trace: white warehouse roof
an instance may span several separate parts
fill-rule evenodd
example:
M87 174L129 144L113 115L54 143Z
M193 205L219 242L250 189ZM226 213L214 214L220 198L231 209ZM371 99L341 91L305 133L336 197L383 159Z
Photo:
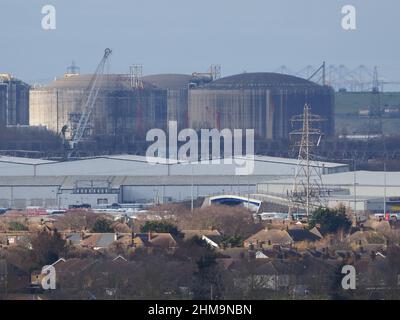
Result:
M104 156L64 162L59 162L44 160L10 157L0 157L0 177L9 176L95 176L164 176L199 175L217 176L226 175L236 175L236 163L243 161L244 157L237 157L233 158L232 164L225 164L222 159L220 164L208 164L201 162L193 164L181 163L176 164L154 163L148 163L145 156L127 155L118 155L116 156ZM285 177L293 175L298 160L261 156L254 157L254 171L252 175L265 176ZM321 162L318 167L323 168L324 173L332 173L348 171L348 165L335 163Z
M54 163L54 161L48 160L36 159L32 158L16 157L4 156L0 156L0 164L2 163L19 164L30 165L34 165L50 163Z
M372 197L383 197L385 190L385 179L386 181L386 195L390 197L395 197L400 196L400 172L386 172L386 179L385 176L385 172L377 171L358 171L354 172L347 172L325 175L322 176L322 182L325 187L334 188L341 188L347 190L349 195L353 195L355 188L357 196ZM286 195L292 188L293 184L293 178L286 178L282 179L275 179L258 185L258 191L261 193L282 194Z

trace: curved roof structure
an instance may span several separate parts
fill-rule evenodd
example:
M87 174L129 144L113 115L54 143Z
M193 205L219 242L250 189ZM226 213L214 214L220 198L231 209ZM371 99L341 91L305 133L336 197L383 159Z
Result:
M276 87L283 88L300 88L304 87L307 88L317 88L322 86L315 83L302 78L284 74L264 72L258 72L256 73L245 73L221 78L206 85L202 86L202 88L219 89L245 89L268 88L272 88Z
M181 74L157 74L153 75L142 76L143 81L150 83L153 85L162 89L170 89L177 90L187 88L188 85L191 81L193 77L191 75Z
M53 89L76 90L82 90L88 87L93 76L92 74L87 74L83 75L78 74L74 75L70 75L62 77L57 79L51 83L45 86L39 89ZM102 76L102 90L118 91L121 90L131 90L130 80L129 75L125 74L107 74ZM143 82L145 88L154 88L154 86L147 82Z

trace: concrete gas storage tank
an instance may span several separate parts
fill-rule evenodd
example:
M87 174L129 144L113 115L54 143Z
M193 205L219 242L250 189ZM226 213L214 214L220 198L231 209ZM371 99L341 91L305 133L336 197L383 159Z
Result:
M189 87L192 82L193 76L184 74L158 74L152 75L143 76L142 80L167 91L167 121L177 121L179 130L187 128L188 124L188 91Z
M259 73L245 73L222 78L205 85L193 88L189 92L189 126L195 129L207 128L254 129L257 140L288 138L291 130L290 120L292 116L302 114L305 102L310 105L312 113L322 116L326 119L321 128L326 135L332 135L334 131L334 92L331 87L319 85L310 81L300 78L282 74L261 72Z
M166 113L167 97L165 91L145 82L140 88L133 88L129 76L121 74L102 75L100 89L90 121L90 128L93 135L131 135L138 139L142 139L148 130L154 128L166 128ZM93 75L82 75L74 74L65 76L44 87L35 88L30 91L30 125L43 125L58 134L65 125L72 126L78 122L86 94Z

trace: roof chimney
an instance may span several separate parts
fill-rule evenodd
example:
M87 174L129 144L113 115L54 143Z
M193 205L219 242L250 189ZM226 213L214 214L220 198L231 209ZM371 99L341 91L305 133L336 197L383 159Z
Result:
M118 235L119 237L118 233L115 233L114 236L114 241L118 241Z
M131 234L131 246L134 247L134 239L136 236L136 235L133 231Z

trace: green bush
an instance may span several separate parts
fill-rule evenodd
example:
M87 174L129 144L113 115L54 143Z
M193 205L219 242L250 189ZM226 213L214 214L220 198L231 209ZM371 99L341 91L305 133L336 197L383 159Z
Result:
M95 222L92 229L92 232L99 233L113 233L114 231L113 227L112 226L112 221L109 220L104 218L100 218L95 221Z
M28 227L25 225L19 222L13 221L9 223L9 230L14 231L28 231Z
M145 233L149 232L162 233L169 233L173 235L179 235L179 232L176 226L171 223L163 221L159 222L160 221L146 221L142 227L141 228L141 232Z
M242 247L243 245L243 241L241 237L239 236L225 236L222 241L221 244L226 247Z
M346 231L350 228L352 223L347 216L344 207L341 207L337 209L323 208L319 208L315 211L313 213L309 221L309 227L312 228L316 226L316 225L320 225L322 231L330 233L334 233L341 229Z

